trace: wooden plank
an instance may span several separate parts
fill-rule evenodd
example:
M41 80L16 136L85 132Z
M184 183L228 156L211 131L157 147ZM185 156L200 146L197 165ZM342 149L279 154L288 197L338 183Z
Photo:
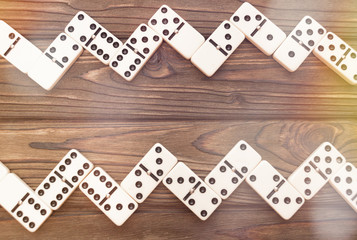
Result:
M331 141L351 163L357 165L357 144L356 140L357 122L345 120L331 121L260 121L170 121L114 122L106 121L98 122L76 121L71 122L49 121L28 121L0 122L0 144L2 148L0 160L29 184L32 188L36 188L69 149L76 148L97 166L101 166L119 182L124 178L154 143L159 142L169 149L179 160L185 162L203 179L239 139L244 139L254 147L257 151L286 177L323 141ZM1 238L30 238L80 238L88 236L95 238L107 238L119 236L123 238L211 238L284 239L289 235L289 239L314 238L355 239L357 235L355 228L357 221L357 215L330 186L326 185L316 197L306 203L290 221L284 221L244 182L233 195L221 205L208 221L202 222L193 214L161 184L140 207L124 226L116 227L78 190L74 193L59 211L55 212L52 216L36 234L29 234L1 208L0 213Z
M212 78L207 78L188 61L184 59L165 43L133 82L128 83L108 67L103 65L86 51L51 92L44 91L35 83L4 60L0 58L0 87L0 118L33 119L99 119L124 120L128 119L157 120L178 119L193 120L208 119L212 120L257 119L292 119L296 118L313 119L357 118L357 95L355 87L349 85L312 55L306 61L296 73L289 73L271 58L264 55L246 40ZM39 1L26 3L15 1L0 1L0 17L17 29L43 50L48 46L58 33L63 30L68 22L79 9L86 11L121 39L125 41L137 25L148 20L162 2L158 1L109 1L101 3L76 1ZM326 0L304 3L300 1L257 1L250 1L255 5L287 33L291 30L304 15L310 14L328 29L335 32L349 43L352 47L357 48L357 8L354 0L348 0L341 4L331 0ZM170 1L171 6L176 10L206 37L218 26L221 21L228 18L241 3L236 1L222 0L218 7L216 1L185 1Z

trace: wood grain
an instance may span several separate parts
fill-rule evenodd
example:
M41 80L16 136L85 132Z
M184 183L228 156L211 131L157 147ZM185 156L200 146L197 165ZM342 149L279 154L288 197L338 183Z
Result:
M348 160L357 166L357 88L347 84L311 54L297 72L289 73L271 58L266 56L246 40L212 78L207 78L165 43L160 48L133 82L128 82L85 52L52 91L46 92L4 60L0 58L0 160L35 189L70 148L76 148L97 166L102 167L119 183L155 142L160 142L203 178L239 140L244 139L286 177L322 142L331 141ZM115 227L78 189L69 199L36 233L30 234L0 207L0 239L50 239L54 238L77 239L101 239L114 238L133 239L192 238L221 239L357 239L357 215L328 184L289 221L282 220L245 182L218 209L207 221L202 222L161 184L122 227ZM0 1L0 17L40 48L44 50L65 27L78 10L85 11L124 42L139 24L147 21L164 2L169 5L207 38L224 19L229 18L243 1L201 1L176 0L168 1L149 0L97 1L65 0L48 1ZM311 15L329 30L334 32L356 49L357 45L357 3L353 0L336 1L330 0L309 1L277 0L267 1L249 0L260 10L288 34L303 16Z

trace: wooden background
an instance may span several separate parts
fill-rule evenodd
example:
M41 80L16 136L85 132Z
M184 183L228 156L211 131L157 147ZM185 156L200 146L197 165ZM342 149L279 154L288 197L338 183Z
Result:
M351 163L357 164L357 88L346 83L311 54L297 72L289 73L271 58L266 56L246 40L212 78L206 77L165 43L156 53L134 81L128 83L86 51L52 91L46 92L2 58L0 60L0 160L35 189L70 148L76 148L97 166L101 166L120 182L155 142L160 142L203 178L240 139L245 140L286 177L323 141L331 141ZM218 209L206 222L202 222L161 184L122 227L117 227L78 190L70 198L36 233L32 234L23 229L4 209L0 208L0 239L25 239L55 238L74 239L139 238L146 239L169 238L282 239L357 239L357 215L328 184L289 221L282 219L244 182ZM147 21L162 4L167 3L207 38L224 19L229 18L243 1L185 0L161 1L157 0L89 1L78 0L34 1L0 1L0 17L44 51L79 10L84 10L124 42L139 24ZM324 0L312 1L275 0L267 1L249 0L260 10L288 34L304 15L311 15L329 30L334 32L356 49L357 45L357 4L355 0Z

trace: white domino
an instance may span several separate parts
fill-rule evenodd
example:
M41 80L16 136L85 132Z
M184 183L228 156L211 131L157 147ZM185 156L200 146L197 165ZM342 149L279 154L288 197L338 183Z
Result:
M28 74L30 78L36 82L42 87L47 90L51 90L56 84L70 68L75 62L82 53L83 49L79 44L70 37L64 33L60 33L56 38L41 56L35 62Z
M273 54L274 52L281 44L286 38L286 34L278 27L257 9L248 2L244 2L236 12L231 16L230 20L237 28L243 32L249 41L250 41L259 49L265 54L269 56Z
M269 163L267 161L263 160L251 173L246 180L249 185L276 211L283 219L287 220L291 218L301 207L304 204L305 200L301 194Z
M347 161L344 157L331 143L325 142L318 147L293 173L289 176L288 181L308 200L315 196L315 195L329 180L344 164Z
M24 73L28 72L33 63L42 53L40 49L39 49L11 27L3 21L0 20L0 55L3 57L17 68Z
M242 42L245 38L243 33L241 32L228 21L223 21L215 31L211 35L205 42L194 54L191 59L191 62L202 72L210 78L229 57Z
M142 203L158 185L162 180L177 163L177 158L172 154L165 148L161 144L157 143L150 150L125 178L121 183L121 187L132 197L139 203Z
M245 179L254 168L258 165L262 158L249 144L242 140L241 139L230 151L205 178L205 182L223 199L227 199L233 192Z
M0 163L0 181L6 177L6 174L7 176L10 172L8 168L1 162Z
M329 181L331 185L352 208L357 212L357 171L356 167L352 164L350 163L346 163Z
M122 46L122 42L118 39L112 34L83 11L79 11L76 15L70 22L65 29L65 32L84 47L87 50L103 63L107 65L109 64L110 60L118 51L120 46Z
M165 178L163 182L166 187L179 199L198 217L203 221L209 218L209 217L222 202L221 198L208 186L187 166L183 163L179 162Z
M120 226L134 213L138 206L138 204L117 184L113 178L100 167L96 167L83 181L80 186L80 190L102 211L112 222L118 226Z
M325 28L322 26L310 16L305 16L298 24L276 51L273 56L274 59L286 69L291 72L296 71L322 39L325 36L326 32Z
M37 196L33 190L16 175L12 173L8 173L5 177L0 183L0 205L11 215L24 227L31 232L35 232L46 220L51 214L52 210Z
M112 59L110 63L110 67L125 79L130 82L139 72L143 68L145 64L151 57L159 47L162 42L162 37L160 36L153 30L145 24L141 24L133 33L125 43L119 50L119 51Z
M334 71L346 81L350 84L357 85L357 52L350 46L335 34L329 31L324 38L319 42L318 46L314 49L313 54Z
M86 176L90 173L93 168L93 164L82 155L81 153L72 148L50 173L37 188L36 192L45 203L50 206L52 210L56 210L60 208L69 197L79 185Z
M203 44L205 40L203 36L195 29L175 12L171 8L166 5L162 5L152 17L149 21L148 25L153 28L156 32L162 36L165 41L185 58L189 60L196 50Z

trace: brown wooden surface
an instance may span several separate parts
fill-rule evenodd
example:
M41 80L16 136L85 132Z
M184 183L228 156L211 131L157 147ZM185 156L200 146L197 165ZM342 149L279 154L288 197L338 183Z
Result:
M160 142L203 179L240 138L245 140L286 177L322 142L331 141L349 161L357 165L357 88L347 84L311 54L297 72L289 73L271 58L266 56L246 40L212 78L207 78L165 43L152 58L139 75L131 82L127 82L109 68L103 65L86 51L52 91L46 92L3 59L0 59L0 160L35 189L70 148L76 148L97 166L101 166L119 183L155 142ZM328 184L289 221L282 219L244 182L218 209L207 221L202 222L161 184L122 227L117 227L77 189L69 199L34 235L24 229L0 207L0 239L39 239L58 238L71 239L142 238L147 239L170 238L299 239L357 239L357 215ZM241 5L242 1L185 0L163 1L152 0L142 1L94 1L72 0L44 1L9 1L0 1L0 17L44 51L47 47L79 10L84 10L124 42L139 24L148 20L163 3L167 3L206 37ZM311 15L329 30L334 32L357 49L357 4L355 0L342 1L326 0L310 1L276 0L266 1L250 0L253 4L288 34L304 15Z

